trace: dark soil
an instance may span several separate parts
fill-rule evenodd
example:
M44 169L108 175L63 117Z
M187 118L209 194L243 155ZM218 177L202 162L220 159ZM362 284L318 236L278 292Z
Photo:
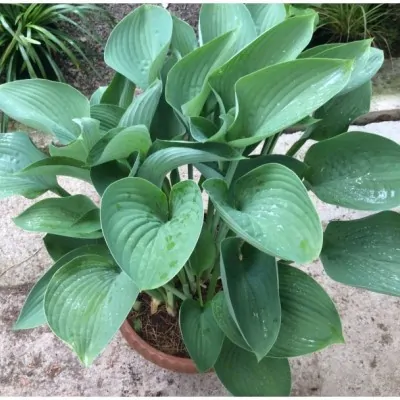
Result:
M138 299L141 303L141 307L139 312L132 310L128 317L128 320L134 328L134 321L140 321L141 329L137 332L143 340L158 350L166 354L186 358L190 358L184 345L180 330L178 317L174 317L168 314L164 305L160 306L155 314L151 315L150 308L151 298L147 294L141 293Z

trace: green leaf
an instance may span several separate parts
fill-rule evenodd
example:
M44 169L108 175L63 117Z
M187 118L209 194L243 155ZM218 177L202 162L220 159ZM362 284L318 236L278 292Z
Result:
M214 238L212 234L208 228L204 224L199 238L199 239L193 252L190 257L189 262L190 267L193 272L196 276L201 276L204 271L208 269L212 268L217 258L217 250Z
M169 48L173 29L173 24L172 19L168 11L163 8L148 4L146 4L137 8L118 23L111 33L106 45L104 53L105 63L144 90L158 77Z
M205 372L211 368L216 362L221 350L224 339L224 335L218 326L213 316L211 305L207 304L203 308L198 302L191 299L187 299L182 304L180 308L179 319L180 328L184 343L191 357L195 363L197 368L201 372Z
M111 184L106 190L103 195L101 207L101 223L105 239L113 256L121 268L128 274L141 290L148 290L157 288L167 283L180 271L191 255L199 238L203 222L203 207L200 189L195 182L189 180L173 185L168 202L166 195L157 187L144 179L128 177Z
M329 223L325 232L323 249L321 255L321 260L327 274L334 280L345 284L366 289L372 291L396 296L400 296L400 253L399 249L400 237L400 215L393 211L384 211L361 219L349 221L334 221Z
M217 376L228 391L235 396L289 396L291 389L291 375L288 360L284 359L265 358L258 362L255 356L251 353L236 346L227 339L225 339L220 355L214 367Z
M179 119L176 115L174 109L166 102L165 97L165 93L163 93L158 104L156 111L153 117L150 129L150 133L153 141L158 139L165 140L169 140L186 133L186 129Z
M116 72L110 84L105 90L101 97L101 104L110 104L118 106L125 109L130 105L133 99L135 89L135 85L130 81L122 75Z
M250 352L252 351L248 344L243 337L236 323L232 317L229 310L224 292L222 291L217 293L214 297L212 301L212 309L214 318L222 331L232 343Z
M211 179L203 183L203 187L209 195L215 207L231 230L246 241L258 249L271 255L301 263L312 261L318 257L322 246L322 229L318 215L310 199L304 186L295 173L283 165L271 163L259 167L240 177L233 185L230 191L224 181L217 179Z
M32 177L39 176L43 176L50 179L55 178L58 176L67 176L83 180L87 182L91 183L90 172L82 161L80 161L65 157L51 157L40 160L29 165L17 174L17 176L25 177L32 176Z
M205 44L215 39L228 32L235 30L237 31L237 37L235 43L235 48L234 53L238 52L244 47L255 39L257 35L255 26L253 20L249 11L244 4L223 3L218 4L206 3L201 6L199 17L199 35L201 44Z
M218 128L213 122L206 118L202 117L190 117L190 133L193 139L198 142L205 142L211 137L218 132Z
M147 129L143 124L126 128L125 129L117 128L110 131L99 141L95 145L90 152L87 159L87 163L93 166L119 159L123 159L129 157L133 152L138 151L143 159L146 156L147 152L151 145L151 140L150 135Z
M97 165L91 168L90 173L91 179L96 190L100 196L102 196L107 187L114 182L126 177L128 177L130 173L128 167L122 163L116 160Z
M314 17L306 16L289 19L260 36L213 73L209 79L209 83L222 99L226 110L235 106L235 83L244 76L271 65L293 60L298 56L311 40L313 32L313 25Z
M236 169L233 179L235 181L242 176L254 169L260 166L271 163L275 163L283 165L288 168L295 172L298 177L302 179L305 173L307 166L302 162L292 157L287 156L283 155L273 154L267 155L259 155L251 156L244 160L240 160Z
M197 42L196 36L193 28L188 24L184 21L180 19L175 16L172 16L173 24L173 30L171 44L171 48L179 53L180 57L183 57L198 47Z
M143 178L151 182L160 187L164 178L168 172L182 165L202 162L221 161L238 160L242 158L238 152L226 145L221 143L199 143L183 141L158 141L153 144L148 156L138 171L138 176Z
M54 134L61 143L67 144L76 139L79 134L79 129L76 124L72 121L75 118L90 117L89 105L89 101L78 91L70 86L63 83L50 81L39 79L29 79L10 82L0 85L0 109L10 117L23 124L32 128L37 129L46 133Z
M19 215L13 219L15 224L19 227L25 230L35 232L45 232L68 237L97 238L102 237L100 230L99 210L95 204L87 197L83 195L75 195L70 197L60 198L50 198L42 200L29 207Z
M280 327L281 311L279 296L277 264L275 258L245 243L239 237L225 239L221 245L221 277L225 296L229 311L245 341L256 355L258 361L262 360L269 352L277 338Z
M65 265L56 272L49 283L45 296L44 309L49 326L56 335L70 346L77 354L82 363L87 366L101 353L118 330L127 316L136 300L139 290L129 277L116 266L110 257L90 254L76 258Z
M83 246L92 245L101 245L105 244L103 238L93 239L72 238L68 237L50 234L46 234L43 240L45 246L48 253L53 260L56 261L71 251Z
M108 249L104 246L92 245L90 246L84 246L73 250L59 259L55 264L45 272L37 282L28 295L17 320L13 327L14 330L27 329L31 329L47 323L46 317L44 311L44 298L47 287L51 279L60 268L75 258L83 255L98 254Z
M99 121L100 121L100 128L104 131L108 131L118 126L122 117L124 116L125 110L117 105L107 104L100 104L98 105L91 106L90 111L91 117Z
M244 147L262 140L297 122L307 116L329 100L345 86L350 74L352 62L348 61L320 59L305 59L292 61L268 67L241 78L236 84L235 89L237 100L237 114L234 122L226 136L226 140L233 146ZM317 89L319 96L314 96Z
M253 19L256 27L257 33L259 35L284 21L286 17L286 12L284 3L274 3L272 4L246 4L246 6L250 12Z
M90 98L90 106L92 106L97 105L101 103L101 99L104 93L107 89L107 86L100 86L99 88L95 90Z
M144 92L136 97L122 116L119 122L119 127L128 127L136 125L145 125L149 129L158 105L162 91L162 80L156 79Z
M207 81L209 75L217 68L229 59L233 54L233 46L236 36L236 32L228 32L193 51L176 63L171 69L168 74L165 90L165 99L175 110L187 116L199 116L204 105L211 91Z
M383 51L375 48L371 48L372 39L367 39L365 40L357 41L329 47L323 47L322 52L312 54L313 57L332 59L332 58L354 60L354 64L350 78L346 85L340 93L342 95L355 89L367 82L373 77L383 64L384 58ZM310 53L304 54L310 58Z
M98 120L91 118L82 118L80 119L74 119L74 122L80 126L81 130L81 134L77 140L81 140L86 154L88 154L91 149L100 139L104 133L100 129L102 124ZM70 158L75 158L74 156ZM71 146L73 142L72 141Z
M48 190L54 189L58 187L57 180L53 177L44 177L40 175L32 176L19 176L16 174L26 167L37 161L46 160L46 155L41 152L35 147L26 133L20 132L14 132L10 133L5 133L0 135L0 199L10 196L17 195L21 195L30 198L34 198L44 193Z
M65 146L55 146L52 144L49 145L49 152L52 157L61 157L73 159L85 163L88 155L88 143L85 143L82 133L76 140Z
M278 337L268 356L282 358L294 357L318 351L331 344L344 342L340 318L333 302L323 288L312 278L302 271L291 266L279 263L278 267L279 279L279 293L282 312L281 325Z
M364 132L348 132L327 140L317 143L310 147L305 157L305 163L309 166L305 178L313 192L324 202L352 209L378 211L389 209L400 205L400 146L391 140L378 135Z
M325 104L314 113L314 117L321 120L313 124L307 130L308 137L318 141L327 139L335 136L347 131L351 123L358 117L368 112L370 108L371 96L371 81L368 82L349 92L343 95L336 96Z

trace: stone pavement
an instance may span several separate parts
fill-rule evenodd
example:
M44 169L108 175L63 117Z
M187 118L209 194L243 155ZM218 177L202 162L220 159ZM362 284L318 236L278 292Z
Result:
M89 369L82 367L70 350L45 327L29 331L12 332L11 327L17 317L26 295L33 283L51 263L40 242L43 235L24 232L13 225L12 219L26 208L32 201L16 197L0 201L0 396L209 396L222 396L227 394L214 375L182 375L163 370L146 361L132 351L118 333L108 348ZM394 396L400 393L400 372L399 368L400 350L400 299L348 287L333 282L326 276L320 263L315 262L304 267L314 278L320 282L333 298L341 314L346 344L333 346L313 355L297 358L291 361L293 377L293 394L305 396L315 395L326 396ZM324 225L331 219L350 219L365 216L364 212L352 211L324 204L314 199ZM400 122L382 122L352 129L380 133L400 143ZM71 193L85 193L96 199L94 192L85 185L72 179L62 179ZM284 135L278 144L277 153L284 152L294 141L299 134ZM304 148L300 153L301 158L304 154Z

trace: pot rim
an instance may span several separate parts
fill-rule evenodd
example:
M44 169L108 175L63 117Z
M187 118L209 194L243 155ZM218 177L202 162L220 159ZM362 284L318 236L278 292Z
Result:
M140 355L147 360L157 365L162 368L167 369L171 371L190 374L199 373L192 359L169 355L155 348L142 339L133 328L127 319L126 319L120 328L120 332L129 345Z

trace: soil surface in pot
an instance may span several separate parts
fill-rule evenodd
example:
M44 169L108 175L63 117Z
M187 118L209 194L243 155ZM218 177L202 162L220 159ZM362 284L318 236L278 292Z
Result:
M128 321L135 330L135 321L140 321L141 329L136 331L141 338L158 350L166 354L186 358L190 358L183 342L181 335L178 316L174 317L168 314L164 304L160 306L155 314L151 315L151 298L147 294L141 293L138 299L141 303L140 311L136 311L132 310L128 317Z

